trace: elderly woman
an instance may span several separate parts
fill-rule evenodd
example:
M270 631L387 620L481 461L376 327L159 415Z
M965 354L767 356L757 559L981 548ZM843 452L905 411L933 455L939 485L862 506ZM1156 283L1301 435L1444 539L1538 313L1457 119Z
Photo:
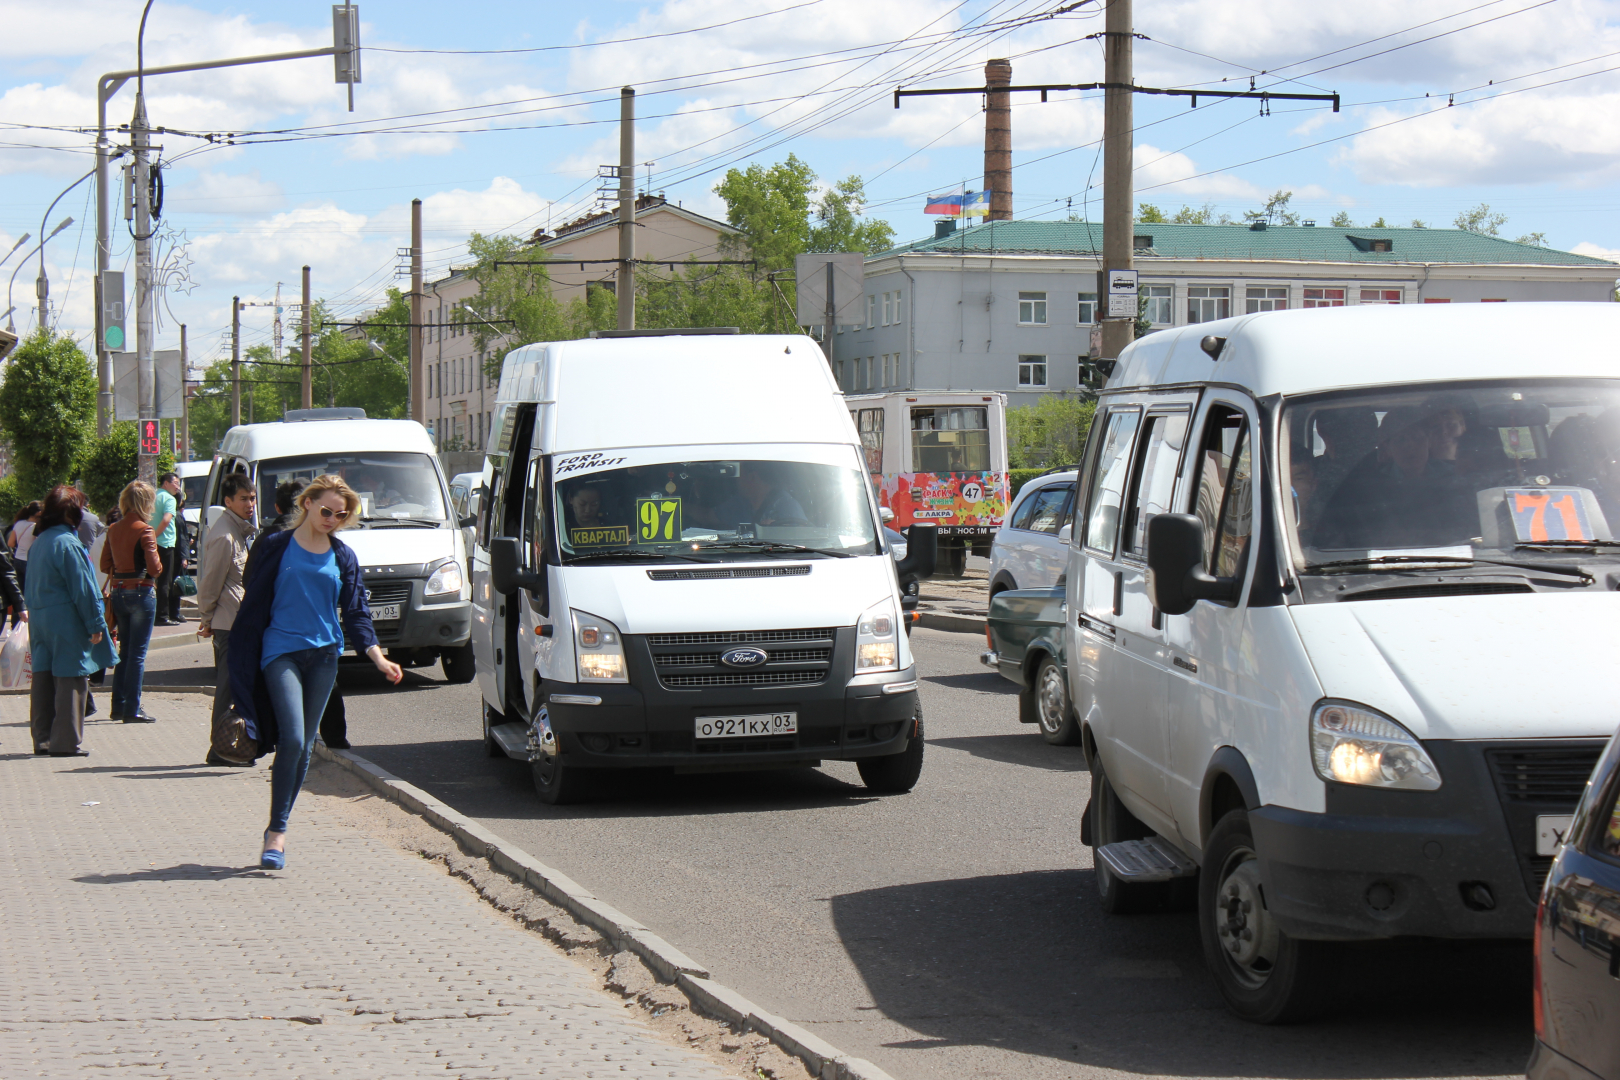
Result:
M34 753L56 757L89 756L81 747L88 676L118 660L106 636L103 606L84 546L75 533L82 519L84 495L72 487L58 486L44 499L30 551L25 598L30 615L29 626L32 670L31 713Z

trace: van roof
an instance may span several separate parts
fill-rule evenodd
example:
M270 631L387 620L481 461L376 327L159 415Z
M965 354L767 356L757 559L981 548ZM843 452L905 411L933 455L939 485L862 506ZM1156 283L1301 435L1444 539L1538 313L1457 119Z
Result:
M855 440L852 422L819 344L803 335L727 335L723 336L651 336L537 343L514 350L505 358L497 396L499 403L539 402L543 408L539 441L545 452L568 452L621 447L761 443L847 443Z
M224 435L219 453L254 460L343 451L418 452L433 455L436 449L424 426L411 420L351 419L311 421L292 423L274 422L233 427Z
M1620 341L1620 304L1568 302L1405 305L1369 305L1251 314L1152 333L1126 347L1106 389L1214 383L1242 386L1257 396L1299 394L1357 386L1502 378L1620 377L1615 344ZM1214 361L1199 344L1208 335L1227 339Z

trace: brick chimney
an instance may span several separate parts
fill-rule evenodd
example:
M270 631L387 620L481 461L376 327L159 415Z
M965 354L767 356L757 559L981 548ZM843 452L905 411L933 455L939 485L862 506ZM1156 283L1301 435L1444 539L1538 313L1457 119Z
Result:
M999 221L1013 220L1013 209L1011 175L1011 153L1012 149L1010 93L991 90L987 95L983 187L992 193L988 220ZM985 68L986 87L1009 86L1012 80L1012 64L1006 58L987 61Z

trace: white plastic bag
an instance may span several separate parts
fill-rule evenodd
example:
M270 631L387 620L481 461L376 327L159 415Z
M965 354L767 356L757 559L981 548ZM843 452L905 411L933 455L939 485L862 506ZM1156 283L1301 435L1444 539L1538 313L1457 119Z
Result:
M19 624L0 634L0 689L31 689L31 659L27 624Z

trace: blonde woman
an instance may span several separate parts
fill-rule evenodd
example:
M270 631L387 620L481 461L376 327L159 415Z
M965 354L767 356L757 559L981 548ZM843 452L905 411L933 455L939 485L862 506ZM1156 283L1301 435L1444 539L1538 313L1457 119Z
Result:
M154 487L136 479L126 486L119 498L120 519L107 529L99 560L100 570L109 577L111 605L120 649L120 659L113 673L111 720L129 723L154 722L141 706L144 665L156 614L155 584L163 571L154 530L148 522L155 504Z
M387 659L376 641L357 557L335 534L358 518L360 498L339 476L323 474L307 486L298 498L294 528L265 535L253 545L244 572L244 596L230 635L228 660L234 705L262 753L274 746L269 829L264 833L260 864L265 869L284 869L288 819L304 779L325 705L334 685L345 635L395 685L403 678L401 668Z

